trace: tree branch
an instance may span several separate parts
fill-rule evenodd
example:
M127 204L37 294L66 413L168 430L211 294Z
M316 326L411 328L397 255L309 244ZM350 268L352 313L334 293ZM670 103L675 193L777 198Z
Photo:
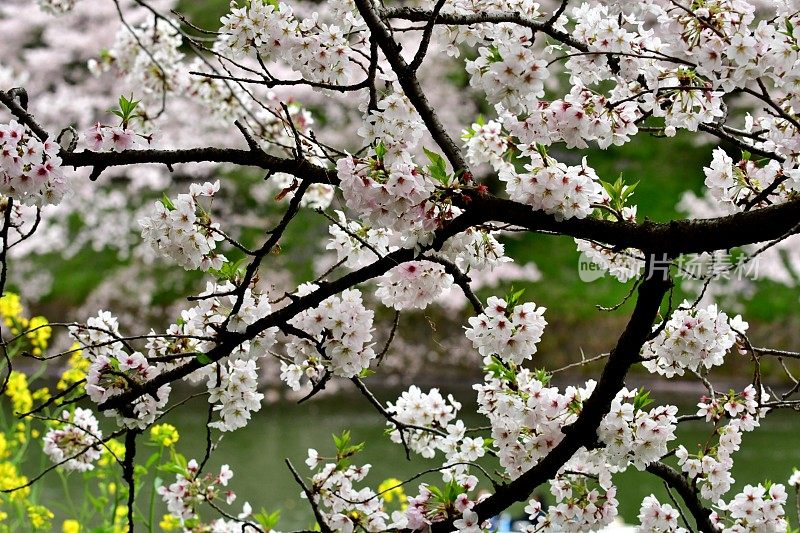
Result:
M452 138L448 135L429 102L420 85L415 72L405 61L400 52L400 46L393 38L375 10L371 0L355 0L355 4L366 23L375 41L383 52L386 58L397 75L398 82L409 99L416 109L434 140L442 150L452 166L454 171L464 170L468 168L458 146Z
M676 490L683 500L686 506L694 518L697 526L700 531L704 533L713 533L717 531L713 525L710 518L711 510L705 508L699 499L696 492L684 475L683 475L668 465L660 462L655 462L647 466L646 470L662 479L672 488Z
M476 505L473 510L481 521L499 514L515 502L526 500L536 487L555 476L560 468L582 447L591 447L597 440L596 431L603 418L609 410L612 400L624 385L624 380L630 366L638 361L641 348L648 337L664 296L671 286L671 280L656 274L664 274L653 268L659 257L649 256L645 279L639 287L637 302L631 317L611 354L593 393L584 403L580 414L574 423L564 428L565 437L551 452L532 468L513 481L500 487L495 493ZM450 521L435 523L431 529L435 532L448 532L453 530Z

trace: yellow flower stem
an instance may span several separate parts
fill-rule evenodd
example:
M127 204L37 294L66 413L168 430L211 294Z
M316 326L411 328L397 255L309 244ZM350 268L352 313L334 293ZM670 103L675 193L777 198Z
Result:
M32 375L28 378L29 384L29 389L33 382L43 375L46 370L48 366L46 362L42 361Z
M156 482L154 477L150 494L149 509L149 513L148 532L151 533L155 530L153 529L155 522L155 508ZM156 471L162 462L164 447L162 444L159 448L159 460L156 466Z
M0 408L0 427L5 428L9 428L8 423L6 415L5 403ZM0 376L1 375L5 376L7 371L4 367L0 372Z
M6 345L6 348L9 359L13 359L16 356L22 351L22 346L17 343L11 343Z
M68 510L67 515L73 515L76 513L77 509L74 502L72 498L72 494L69 488L67 481L67 475L61 469L57 468L56 470L60 478L63 490L66 496Z

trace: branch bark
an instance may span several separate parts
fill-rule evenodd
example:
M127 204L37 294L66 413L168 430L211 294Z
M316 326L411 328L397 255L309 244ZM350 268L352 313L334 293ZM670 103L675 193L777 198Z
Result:
M536 487L555 476L559 469L582 447L592 447L597 441L596 431L604 416L608 413L612 400L624 385L625 376L630 367L639 360L640 351L648 337L664 296L671 286L671 281L652 267L659 258L651 255L648 259L648 264L644 280L639 288L637 302L626 328L619 338L615 348L611 352L594 392L584 403L582 411L574 423L564 428L565 437L542 461L513 481L498 488L495 493L476 505L473 510L481 521L497 515L514 503L526 500ZM434 524L432 530L436 533L453 531L451 520Z
M647 466L646 470L662 479L672 488L676 490L683 500L689 511L695 519L697 527L702 533L714 533L717 531L714 527L710 518L711 510L705 508L697 495L696 489L690 484L686 477L668 465L660 462L655 462Z
M170 165L176 164L205 162L220 163L230 163L242 166L258 167L276 172L284 172L319 183L338 183L336 171L311 164L306 159L294 159L272 156L261 151L230 148L201 147L181 150L127 150L120 152L93 152L89 151L71 152L63 152L59 154L64 166L81 167L111 167L150 163Z
M397 75L398 81L404 92L416 109L434 140L444 153L455 172L467 170L468 166L462 155L458 146L445 130L436 113L431 106L418 81L415 70L404 59L401 54L400 46L393 38L375 10L371 0L354 0L361 15L364 19L375 41L381 49L390 65Z

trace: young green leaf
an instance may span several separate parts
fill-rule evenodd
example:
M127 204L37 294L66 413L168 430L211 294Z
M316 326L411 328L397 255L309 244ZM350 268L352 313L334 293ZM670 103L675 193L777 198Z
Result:
M160 201L168 211L172 211L176 209L173 203L169 197L164 193Z
M649 397L651 391L644 390L640 390L637 394L634 399L634 410L640 410L651 404L654 400Z
M204 366L212 363L213 361L207 354L203 353L198 353L195 357L195 358L200 364L204 365Z

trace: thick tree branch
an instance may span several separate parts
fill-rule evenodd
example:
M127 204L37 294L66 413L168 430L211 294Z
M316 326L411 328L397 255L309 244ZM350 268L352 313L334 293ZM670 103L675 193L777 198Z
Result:
M563 429L565 437L551 452L532 468L513 481L500 487L495 493L476 505L474 509L481 521L497 515L514 503L526 500L536 487L555 476L558 471L580 448L593 446L597 439L596 431L604 416L608 413L612 400L623 386L628 369L639 360L640 351L649 336L663 297L671 286L671 280L661 277L663 273L653 269L658 257L650 256L644 282L639 287L637 302L631 317L616 346L611 352L593 394L584 402L582 410L576 421ZM448 521L434 524L433 532L452 532L452 524Z
M60 153L64 166L83 167L110 167L150 163L170 165L185 163L209 162L216 163L230 163L242 166L252 166L278 172L284 172L303 178L308 178L319 183L338 183L335 170L330 170L314 165L303 159L280 158L260 151L229 148L202 147L178 150L128 150L120 152L94 152L88 151Z
M508 200L474 194L466 205L468 218L457 222L465 226L494 221L516 225L531 231L546 231L604 243L620 248L631 248L674 255L727 249L784 237L800 223L800 201L793 201L752 211L709 219L675 220L665 223L644 222L640 223L618 222L591 218L581 219L574 218L560 221L542 211L535 211L528 206Z
M694 518L697 526L700 531L704 533L714 533L716 530L713 525L710 518L711 510L705 508L699 499L695 488L692 487L686 477L668 465L660 462L655 462L647 466L646 470L662 479L672 488L676 490L683 500L686 506Z
M48 132L41 126L27 110L27 93L22 89L13 89L7 92L0 91L0 103L6 106L13 115L18 119L20 123L28 127L36 136L41 141L45 141L49 136ZM15 95L19 96L21 100L21 104L16 102Z
M397 75L398 82L420 116L434 140L444 153L451 165L454 171L464 170L468 168L458 146L445 130L435 111L434 111L420 85L415 71L403 58L400 51L400 47L391 35L374 8L371 0L355 0L355 4L366 23L375 41L381 49L390 65Z
M439 13L434 20L436 25L471 25L485 23L495 24L500 23L514 23L531 29L535 32L541 32L584 53L590 51L587 45L576 40L566 33L553 28L554 19L543 23L528 18L517 12L494 12L491 13L457 14L449 13ZM383 18L407 20L413 22L427 22L431 20L434 12L422 8L404 7L384 9L380 14Z
M656 261L667 261L679 254L718 250L755 243L785 235L800 222L800 200L753 211L712 219L674 221L667 224L646 223L638 224L591 219L572 219L560 221L545 213L532 210L529 206L495 198L482 198L476 195L470 210L437 232L432 248L437 249L450 237L472 226L492 220L518 225L532 231L549 231L571 236L595 240L622 247L633 247L657 254ZM214 362L226 356L240 343L252 339L267 328L283 324L303 310L314 307L330 296L380 275L399 264L417 258L413 250L401 249L387 255L367 266L321 286L318 290L251 324L244 333L224 332L217 346L206 355ZM204 365L194 358L190 363L159 375L143 388L148 392L153 392L163 385L182 378ZM99 409L103 410L123 407L141 395L141 391L129 391L100 404ZM643 288L639 287L640 301Z
M322 283L316 291L295 300L286 306L253 323L242 333L227 331L221 332L218 344L206 354L207 358L214 362L226 357L242 342L255 338L258 334L271 327L280 326L286 323L293 317L304 310L315 307L327 298L351 287L380 275L397 265L415 258L415 251L411 249L400 249L383 257L372 264L350 273L330 283ZM185 377L205 365L196 358L188 363L159 375L142 386L141 390L132 390L113 397L98 406L99 411L124 408L144 393L152 393L162 386Z

